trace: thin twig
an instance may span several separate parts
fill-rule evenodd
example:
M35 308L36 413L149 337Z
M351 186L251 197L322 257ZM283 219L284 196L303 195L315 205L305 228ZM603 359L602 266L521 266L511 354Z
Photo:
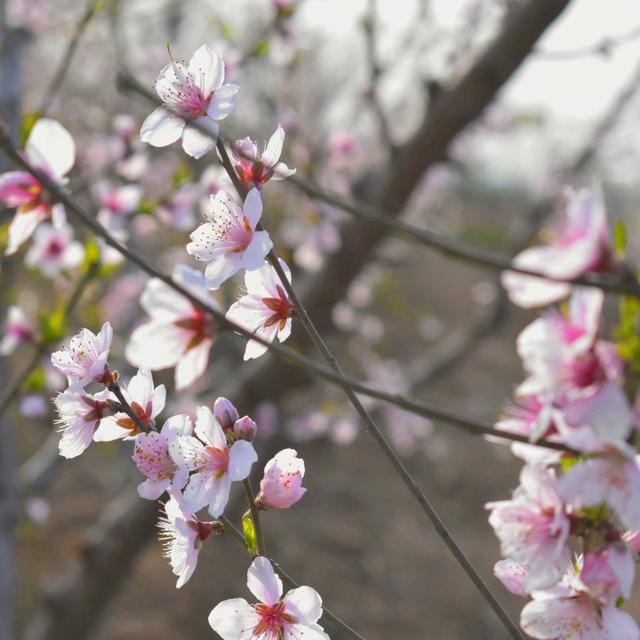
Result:
M118 399L119 403L119 407L116 409L123 411L133 421L140 433L145 433L153 430L157 431L156 427L145 424L133 409L125 397L120 386L117 381L108 384L107 387Z
M277 343L268 341L240 325L228 320L220 310L200 299L170 276L157 268L144 258L135 253L119 241L97 221L95 216L87 212L58 185L47 176L30 165L19 153L8 136L0 130L0 146L13 161L37 178L50 194L65 205L86 227L147 274L158 279L190 301L193 305L206 313L219 323L221 329L229 329L268 348L286 363L302 369L312 375L338 386L348 386L358 393L381 400L415 414L431 419L439 420L476 435L490 435L500 439L527 443L531 444L526 436L500 431L483 421L461 415L449 410L397 393L388 392L363 383L349 376L341 375L309 358ZM562 444L541 439L533 443L539 446L573 454L578 452Z
M619 35L603 37L598 41L586 46L573 49L561 50L551 50L540 48L534 49L535 55L544 60L564 61L577 59L590 56L596 56L609 55L616 49L623 45L628 44L640 38L640 26L637 26Z
M323 616L337 628L342 630L357 640L365 640L363 636L361 635L323 605ZM225 516L221 516L220 519L224 526L224 532L229 534L241 544L246 549L244 538L240 530ZM270 558L269 559L276 571L286 585L288 589L295 588L301 586L283 570L279 563Z
M369 85L367 89L367 96L377 120L381 138L386 148L390 150L391 154L395 155L398 150L392 137L388 121L379 97L378 91L382 72L377 57L377 42L378 38L376 0L368 0L368 10L362 22L365 38L366 56L369 78Z
M41 104L39 113L42 117L47 113L54 99L56 94L61 88L74 56L81 37L96 12L100 0L90 0L85 10L76 25L72 36L68 43L62 58L56 70L49 83Z

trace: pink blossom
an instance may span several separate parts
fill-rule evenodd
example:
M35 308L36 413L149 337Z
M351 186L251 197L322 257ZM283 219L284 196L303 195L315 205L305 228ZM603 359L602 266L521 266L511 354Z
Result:
M264 508L275 508L280 509L289 508L300 500L306 491L302 485L305 469L304 461L297 457L297 452L292 449L284 449L274 456L265 466L263 478L260 483L260 492L256 501Z
M577 387L587 387L606 378L606 372L602 366L595 346L597 333L600 323L603 301L603 294L600 290L589 288L579 288L574 291L570 301L568 317L564 317L555 310L549 311L526 327L517 338L517 349L529 377L518 389L519 393L525 395L537 394Z
M199 260L208 262L205 272L206 285L211 289L218 289L222 283L243 268L249 271L259 269L264 263L265 257L272 247L272 243L266 231L255 231L262 214L262 203L260 192L254 188L248 194L242 207L225 191L219 191L211 200L211 208L206 215L208 221L197 228L191 235L191 241L187 246L187 252Z
M631 595L635 574L636 555L632 549L622 541L617 541L603 549L593 550L584 554L583 565L580 575L580 580L587 586L592 597L599 600L604 604L614 601L620 597L628 599Z
M226 397L218 397L215 402L213 411L214 416L225 432L233 428L234 424L239 418L239 414L235 406Z
M247 187L255 187L260 189L268 180L272 179L276 181L285 179L295 173L296 169L289 169L286 164L278 161L282 151L285 133L283 128L279 125L260 155L258 154L257 145L249 137L236 141L231 148L232 161L236 172L241 182Z
M233 429L235 436L239 439L251 442L255 439L257 432L257 426L254 420L247 416L244 416L234 423Z
M496 563L494 567L494 574L509 591L515 595L522 597L527 597L527 592L525 588L525 581L527 573L527 565L508 559L504 559Z
M48 415L49 405L46 399L40 395L33 394L29 394L22 397L20 404L20 415L29 418L43 418Z
M570 552L567 544L570 527L569 520L565 513L563 501L558 494L556 479L543 466L529 465L523 468L520 476L521 484L511 500L490 503L485 506L491 510L489 521L500 541L503 557L528 565L524 586L527 591L550 586L559 580L570 561Z
M612 248L602 192L600 188L577 190L567 188L564 193L566 201L565 217L561 225L552 230L550 243L544 246L527 249L518 255L513 262L514 266L562 280L571 280L592 271L606 270L611 263ZM551 281L508 271L502 274L502 283L513 303L526 308L547 305L567 297L572 289L568 283Z
M252 444L244 440L238 440L229 447L223 430L208 407L198 407L195 431L197 437L189 436L178 436L172 440L169 446L171 456L178 465L194 471L184 492L185 505L195 513L208 504L209 513L215 518L222 514L227 504L232 481L244 480L249 474L252 465L258 459Z
M526 605L521 614L521 625L525 632L533 638L541 640L639 640L640 632L632 617L619 609L613 601L602 602L597 598L592 597L589 587L582 582L579 574L582 567L582 560L578 559L575 568L571 567L563 579L562 583L548 590L532 592L533 600Z
M244 280L247 293L231 306L226 315L227 319L245 328L268 342L273 342L277 336L280 342L284 342L290 335L294 308L285 291L279 277L272 266L267 264L255 271L246 271ZM258 357L268 351L267 347L253 340L249 340L244 353L244 361ZM288 266L280 258L279 263L290 283L291 275Z
M0 175L0 202L9 207L16 207L17 211L9 227L9 237L5 255L10 255L16 252L23 243L31 237L37 227L43 220L52 217L55 225L61 225L64 220L64 206L58 203L54 204L40 183L28 172L14 171ZM56 121L43 117L35 123L26 142L25 151L27 158L33 167L39 170L60 184L65 184L67 174L73 166L75 159L75 146L71 135Z
M202 375L206 369L214 337L210 320L204 312L159 279L152 279L147 284L140 298L140 303L150 319L133 331L125 352L126 358L132 365L149 369L155 371L175 366L175 383L177 391L186 388ZM179 265L174 269L173 278L211 306L216 306L214 301L209 298L202 273L184 265Z
M611 449L606 453L599 453L597 457L578 462L559 482L559 491L568 507L577 515L583 508L596 507L606 503L612 510L625 529L636 530L640 529L640 470L635 451L627 453L617 449Z
M119 223L126 216L137 212L143 195L143 191L141 186L137 184L128 184L120 186L113 186L105 182L100 182L96 187L96 193L100 202L101 208L98 215L102 214L103 219L117 220Z
M269 560L261 556L254 559L248 571L247 587L259 602L251 605L244 598L236 598L223 601L214 608L209 616L209 624L220 636L223 640L249 640L253 638L261 640L273 639L292 640L330 640L328 636L317 622L322 615L322 601L320 596L312 587L304 586L291 590L282 598L283 589L281 580L275 573Z
M163 68L156 81L156 90L164 105L155 109L147 118L141 127L140 140L157 147L165 147L181 138L184 151L193 158L199 158L213 148L219 129L218 121L227 117L234 108L238 85L224 83L225 68L221 57L204 44L194 53L187 66L179 62L173 61ZM203 128L210 136L200 131L197 127ZM187 123L194 123L195 127Z
M57 395L54 399L54 403L58 412L61 436L59 447L60 455L66 458L75 458L85 451L92 441L102 419L110 415L109 400L114 399L111 393L106 389L94 395L87 394L82 391L74 391L70 389Z
M8 309L2 340L0 340L0 356L7 356L14 352L20 344L34 341L35 336L33 327L20 307L16 305L12 305Z
M67 376L70 387L75 389L84 387L92 382L104 381L108 383L111 379L107 361L113 334L110 322L105 322L97 335L87 329L83 329L71 339L68 346L59 351L54 352L51 357L52 364L63 374Z
M35 231L33 244L27 252L25 258L25 263L28 267L37 268L47 277L54 278L62 271L74 269L82 263L84 256L84 250L81 243L73 241L73 230L68 224L57 228L48 224L43 224Z
M179 496L175 494L164 505L165 515L159 519L160 536L165 548L165 555L169 560L173 572L178 578L175 588L180 588L189 580L196 568L199 553L203 543L212 533L216 534L221 532L214 522L200 522L195 515L186 510Z
M156 500L170 487L180 492L188 482L188 471L184 468L178 466L170 456L169 449L170 442L177 436L186 436L191 435L192 429L191 419L186 415L182 414L170 417L164 424L160 433L153 431L140 434L136 437L133 458L140 472L148 478L138 486L138 492L141 497L151 500Z
M155 419L164 409L166 398L166 391L164 385L154 386L152 374L148 369L141 369L131 379L128 385L119 384L125 399L141 423L149 430L155 428ZM129 415L123 412L118 412L114 416L104 419L94 437L95 441L110 441L132 437L140 433L140 427Z

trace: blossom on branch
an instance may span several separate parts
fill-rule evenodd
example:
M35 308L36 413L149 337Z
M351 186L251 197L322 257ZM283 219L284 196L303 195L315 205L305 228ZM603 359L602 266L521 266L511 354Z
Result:
M84 250L82 244L73 240L73 229L68 225L57 227L47 224L43 224L35 231L34 240L25 257L25 263L28 267L37 268L48 278L55 278L61 271L74 269L82 263L84 256Z
M279 125L265 146L262 153L258 155L257 144L248 137L237 141L231 146L232 162L237 175L242 183L248 188L255 187L259 189L270 179L277 181L283 180L296 173L296 169L291 169L285 164L278 161L281 155L285 134L284 129Z
M526 308L542 306L556 302L568 296L571 290L571 285L560 280L572 280L590 272L607 271L611 267L613 252L602 191L598 188L575 190L567 188L564 193L566 204L565 217L559 226L551 230L549 245L526 249L513 260L513 266L548 276L559 282L509 271L502 273L502 283L513 303Z
M242 269L252 271L260 268L273 245L267 231L255 231L260 220L263 208L260 192L254 188L247 194L243 207L226 191L219 191L211 200L211 206L206 215L207 221L190 234L191 242L187 244L187 252L199 260L208 262L205 272L206 285L213 290L218 289L225 281Z
M208 46L203 45L195 52L187 65L173 61L163 68L156 81L155 88L164 105L157 108L149 115L142 125L140 132L140 140L156 147L165 147L181 138L184 151L193 158L200 158L214 147L219 130L218 122L228 116L234 108L238 86L234 84L224 84L225 71L223 62L219 54L210 50ZM209 133L201 132L200 128Z
M283 343L291 334L292 317L294 310L293 305L289 299L275 270L271 265L266 264L256 271L246 271L244 279L247 293L231 306L226 315L227 319L243 327L269 342L273 342L276 337ZM268 350L267 346L253 340L249 340L244 353L244 360L252 359L260 356ZM291 274L289 268L283 260L278 260L289 282L291 282Z
M3 336L0 342L0 356L7 356L14 352L20 344L34 341L35 337L34 329L21 308L17 305L13 305L8 308L6 321L4 325Z
M59 447L60 455L66 458L75 458L84 452L94 438L95 433L103 419L111 415L110 403L116 398L106 389L94 395L69 389L55 397L54 403L58 412L61 436Z
M253 638L261 640L330 640L318 622L322 615L322 601L320 595L311 587L303 586L290 590L282 599L283 587L281 579L275 572L271 563L266 557L258 556L252 563L247 574L247 587L259 602L251 605L244 598L236 598L223 601L212 610L209 616L209 624L220 636L223 640L249 640Z
M17 211L9 227L9 237L5 255L14 254L24 242L30 238L39 224L47 218L52 218L55 226L60 226L64 223L65 217L63 204L52 201L48 193L37 179L26 171L13 171L0 175L0 203L11 208L16 207ZM66 175L71 169L75 161L75 144L69 132L55 120L42 118L34 124L25 145L25 155L32 166L63 186L67 182Z
M152 374L148 369L141 369L131 379L128 385L119 384L121 391L130 408L137 417L139 422L148 430L155 428L155 419L164 409L166 397L166 390L164 385L154 386ZM141 432L137 422L125 412L118 412L114 416L104 419L94 437L95 441L110 441L132 437Z
M214 522L202 522L192 513L186 511L179 496L174 494L164 505L165 515L161 517L158 523L160 530L160 539L164 542L165 555L169 560L173 572L178 578L175 588L180 588L189 580L196 568L199 553L203 543L212 533L216 534L222 532L220 525Z
M175 462L193 472L184 491L184 501L188 509L195 512L206 506L213 517L219 517L223 513L228 501L232 481L240 481L248 477L253 464L258 458L252 444L244 440L238 440L229 446L224 431L208 407L198 407L195 431L197 437L181 435L172 440L169 447L171 456Z
M85 328L71 338L68 346L52 354L51 361L54 367L67 377L70 388L76 389L83 388L93 382L100 382L107 383L113 381L107 362L113 334L110 322L105 322L97 335Z
M297 452L292 449L285 449L276 454L265 466L263 478L260 483L260 492L255 502L261 507L266 509L273 508L280 509L289 508L300 500L306 491L302 485L305 469L304 461L297 457Z
M180 390L189 386L205 372L208 363L210 350L214 340L211 322L207 315L190 301L161 280L154 278L148 282L140 298L140 303L150 319L134 330L127 345L125 354L127 359L132 365L154 371L175 367L175 389ZM177 265L173 273L173 278L197 297L215 308L215 302L209 296L202 273L185 265Z
M158 499L163 493L171 488L178 491L182 490L187 483L189 475L187 468L177 465L170 455L169 448L171 441L178 436L189 436L192 432L192 425L191 420L186 414L169 417L159 433L154 431L140 434L136 437L133 459L141 473L148 478L138 486L138 492L141 497L151 500Z

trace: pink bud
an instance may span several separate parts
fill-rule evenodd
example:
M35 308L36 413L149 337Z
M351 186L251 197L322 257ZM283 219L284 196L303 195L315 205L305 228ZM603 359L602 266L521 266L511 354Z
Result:
M234 405L227 399L223 397L218 397L214 404L214 415L216 419L225 431L233 428L235 422L238 420L239 416L238 412Z
M249 416L245 416L235 421L233 428L235 435L240 439L252 442L255 438L257 431L257 425Z
M300 500L307 490L301 486L305 471L304 461L298 458L296 450L286 449L281 451L266 464L264 472L264 476L260 484L261 490L256 502L265 509L274 508L281 509L288 508Z

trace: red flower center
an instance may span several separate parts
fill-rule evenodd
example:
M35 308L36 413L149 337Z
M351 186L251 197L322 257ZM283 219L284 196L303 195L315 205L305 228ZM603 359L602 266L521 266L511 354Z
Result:
M253 630L253 636L266 640L283 640L284 636L285 625L295 623L295 618L285 612L285 603L280 601L271 606L261 603L255 605L255 609L260 618Z

